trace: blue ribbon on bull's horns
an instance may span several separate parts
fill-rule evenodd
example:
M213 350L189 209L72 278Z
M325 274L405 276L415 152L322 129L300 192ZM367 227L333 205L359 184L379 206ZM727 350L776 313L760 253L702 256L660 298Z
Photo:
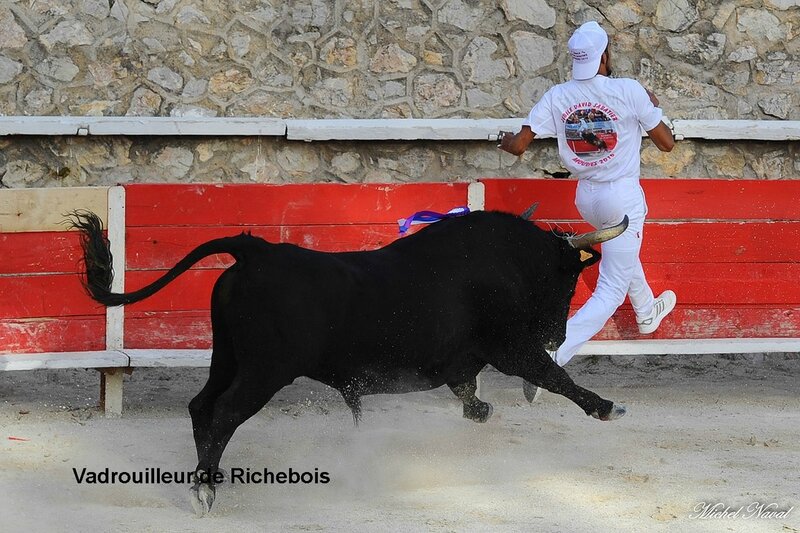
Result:
M470 212L469 208L465 206L461 206L452 209L446 213L441 213L430 211L419 211L407 218L398 220L399 228L399 232L401 235L407 232L411 225L418 224L433 223L448 218L452 218L465 215Z

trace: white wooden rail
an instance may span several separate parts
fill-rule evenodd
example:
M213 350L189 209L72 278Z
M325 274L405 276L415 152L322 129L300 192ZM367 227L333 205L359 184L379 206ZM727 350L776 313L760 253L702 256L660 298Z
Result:
M524 118L491 119L290 119L246 117L82 117L10 116L0 118L0 136L17 135L63 135L86 136L90 135L163 136L269 136L284 137L289 140L318 141L341 140L427 140L444 141L467 140L487 140L499 130L518 131ZM671 124L676 139L747 140L784 141L800 140L800 121L784 120L688 120L676 119Z
M211 364L211 349L124 349L118 350L24 354L0 354L0 371L23 371L45 369L88 368L187 367L205 368ZM609 340L587 342L579 351L578 355L697 355L751 353L800 353L800 338L717 338L708 339Z
M53 135L84 136L93 135L168 136L283 136L287 133L285 120L269 118L238 118L232 117L210 118L137 117L17 116L0 117L0 136L9 135Z
M713 140L748 140L787 141L800 140L800 121L780 120L761 121L757 120L683 120L677 119L672 121L673 134L677 140L695 138Z

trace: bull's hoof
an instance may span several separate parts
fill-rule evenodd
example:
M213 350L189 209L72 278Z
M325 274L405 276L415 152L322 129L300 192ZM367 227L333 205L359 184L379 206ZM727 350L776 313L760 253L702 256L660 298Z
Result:
M215 497L215 487L209 483L201 483L197 480L190 490L190 501L195 513L199 517L203 517L209 512L213 504ZM198 471L198 475L202 475L202 471Z
M626 408L620 405L612 404L610 411L606 415L602 416L596 411L592 412L591 416L602 421L610 421L618 419L624 416L626 412Z
M538 399L541 394L541 388L523 379L523 392L524 396L529 403L533 403L534 401Z
M487 402L482 402L478 402L470 405L464 404L463 409L463 417L480 423L486 422L491 416L493 412L493 406Z
M215 497L215 488L208 484L202 484L198 486L190 488L190 501L195 513L197 517L202 517L208 514L213 504Z

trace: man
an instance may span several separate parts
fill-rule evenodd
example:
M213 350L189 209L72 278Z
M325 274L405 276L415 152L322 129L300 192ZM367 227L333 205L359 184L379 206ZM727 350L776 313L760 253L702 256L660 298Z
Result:
M610 79L612 67L606 32L595 22L587 22L578 28L569 40L568 47L573 60L572 80L552 87L533 108L517 135L500 133L500 149L521 156L537 135L556 136L563 165L578 179L575 203L582 217L597 229L616 225L627 214L630 220L628 228L622 235L603 244L599 278L593 295L567 323L566 340L552 356L561 367L575 355L582 345L596 334L628 296L635 311L640 334L652 334L676 305L676 295L668 289L656 299L645 278L639 255L647 206L639 183L642 128L661 151L668 152L675 146L671 131L663 122L657 98L633 79ZM603 122L602 144L586 140L581 124L590 113L594 121Z

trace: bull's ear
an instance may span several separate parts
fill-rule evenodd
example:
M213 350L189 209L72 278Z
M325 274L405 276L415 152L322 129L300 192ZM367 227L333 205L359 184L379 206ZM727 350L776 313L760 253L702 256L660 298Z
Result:
M601 258L601 254L593 249L591 248L577 250L580 256L581 266L582 268L586 268L598 262Z
M566 245L561 250L562 256L561 269L566 271L579 273L584 269L600 261L601 253L591 248L576 249L564 241Z

